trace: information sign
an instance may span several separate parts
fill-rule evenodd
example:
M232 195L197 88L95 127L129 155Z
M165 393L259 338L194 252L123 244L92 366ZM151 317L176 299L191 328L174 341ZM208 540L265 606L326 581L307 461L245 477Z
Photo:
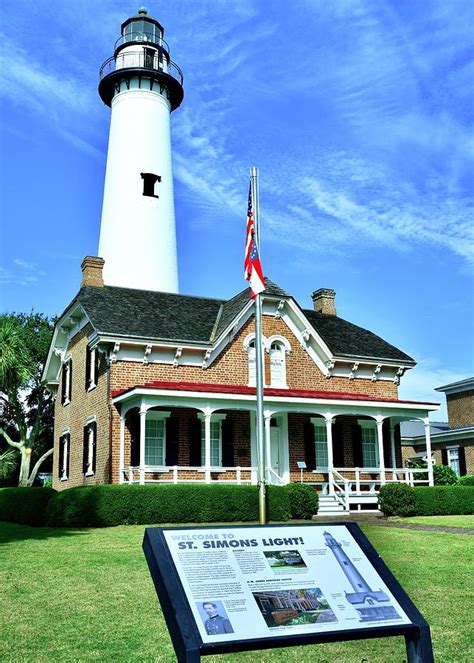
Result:
M144 550L179 661L198 661L201 655L224 652L393 635L405 635L409 661L432 661L429 627L356 524L355 523L298 525L205 527L201 528L150 528L145 533Z

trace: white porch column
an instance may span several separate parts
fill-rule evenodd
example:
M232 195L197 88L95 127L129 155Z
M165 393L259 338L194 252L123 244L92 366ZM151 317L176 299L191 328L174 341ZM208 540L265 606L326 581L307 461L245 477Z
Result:
M205 463L204 461L205 469L205 481L207 484L211 483L211 418L212 414L209 412L204 412L204 421L205 443Z
M396 469L396 458L395 441L395 437L394 432L395 424L390 419L390 428L389 426L390 434L390 441L391 459L391 463L392 469Z
M272 415L264 412L265 443L266 475L266 481L271 483L270 471L271 463L271 421Z
M142 486L145 482L145 445L146 423L146 419L147 409L141 406L139 414L140 418L140 435L139 458L139 481Z
M381 485L384 485L386 481L385 472L384 450L383 443L383 417L376 417L377 431L377 436L379 456L380 478Z
M326 427L327 446L328 468L328 481L329 485L328 487L330 496L334 494L334 480L333 473L334 467L333 450L332 426L334 423L334 418L330 415L325 415Z
M119 483L124 483L124 476L123 472L124 468L125 448L125 416L120 416L120 432L119 455Z
M429 485L432 486L434 485L433 470L432 451L431 447L430 428L430 423L428 418L423 420L425 432L425 438L427 457L428 475Z

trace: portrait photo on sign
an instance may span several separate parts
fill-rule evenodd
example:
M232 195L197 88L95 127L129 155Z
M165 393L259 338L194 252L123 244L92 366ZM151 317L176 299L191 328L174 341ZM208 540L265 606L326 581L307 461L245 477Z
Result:
M253 592L253 596L268 627L273 628L332 622L338 621L328 602L319 588L307 588L303 589L274 590Z
M307 568L305 563L300 554L297 550L288 550L284 551L278 550L272 551L265 551L264 554L271 568L275 570L281 568L285 569L294 568Z
M204 624L204 627L208 635L219 635L233 633L235 632L228 618L226 611L222 602L210 600L196 603L200 615Z

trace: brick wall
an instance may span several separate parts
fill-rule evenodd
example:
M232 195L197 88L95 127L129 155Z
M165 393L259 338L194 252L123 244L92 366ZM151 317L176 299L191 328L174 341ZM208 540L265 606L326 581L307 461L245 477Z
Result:
M254 323L251 319L240 331L229 345L206 370L199 367L163 365L148 363L119 361L111 365L111 390L124 389L135 385L158 380L169 381L178 381L244 385L248 385L248 356L243 347L245 337L254 331ZM277 334L283 336L289 341L292 351L286 358L287 385L291 389L306 389L363 394L376 397L397 399L398 395L397 386L391 381L374 381L367 379L354 379L335 377L327 379L302 347L283 321L269 316L263 316L263 329L265 336L270 337ZM270 383L269 355L264 352L265 362L266 384Z
M474 425L474 390L466 391L455 394L447 394L446 398L447 402L448 416L448 420L451 427L461 427L470 425Z
M85 386L86 362L86 349L88 337L92 330L91 326L87 324L72 340L69 347L69 352L72 359L72 383L71 400L69 404L61 405L61 393L62 385L60 381L55 406L53 472L53 487L58 490L81 485L88 485L100 483L108 483L110 479L109 394L107 382L107 367L104 357L99 352L99 365L97 387L87 392ZM87 477L83 475L83 429L87 422L88 417L96 416L97 428L96 459L96 470L95 475ZM64 429L69 429L70 443L69 476L67 481L60 481L58 475L59 449L59 439Z

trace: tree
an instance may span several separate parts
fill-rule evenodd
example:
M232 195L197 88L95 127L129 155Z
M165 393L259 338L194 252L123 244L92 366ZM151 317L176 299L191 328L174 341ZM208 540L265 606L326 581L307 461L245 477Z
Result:
M53 400L52 395L41 381L41 376L51 337L54 321L41 314L32 312L28 314L8 314L0 316L0 437L20 455L19 486L32 486L40 465L52 454L53 408ZM3 472L7 471L6 462L11 463L11 454L4 457L1 453Z

